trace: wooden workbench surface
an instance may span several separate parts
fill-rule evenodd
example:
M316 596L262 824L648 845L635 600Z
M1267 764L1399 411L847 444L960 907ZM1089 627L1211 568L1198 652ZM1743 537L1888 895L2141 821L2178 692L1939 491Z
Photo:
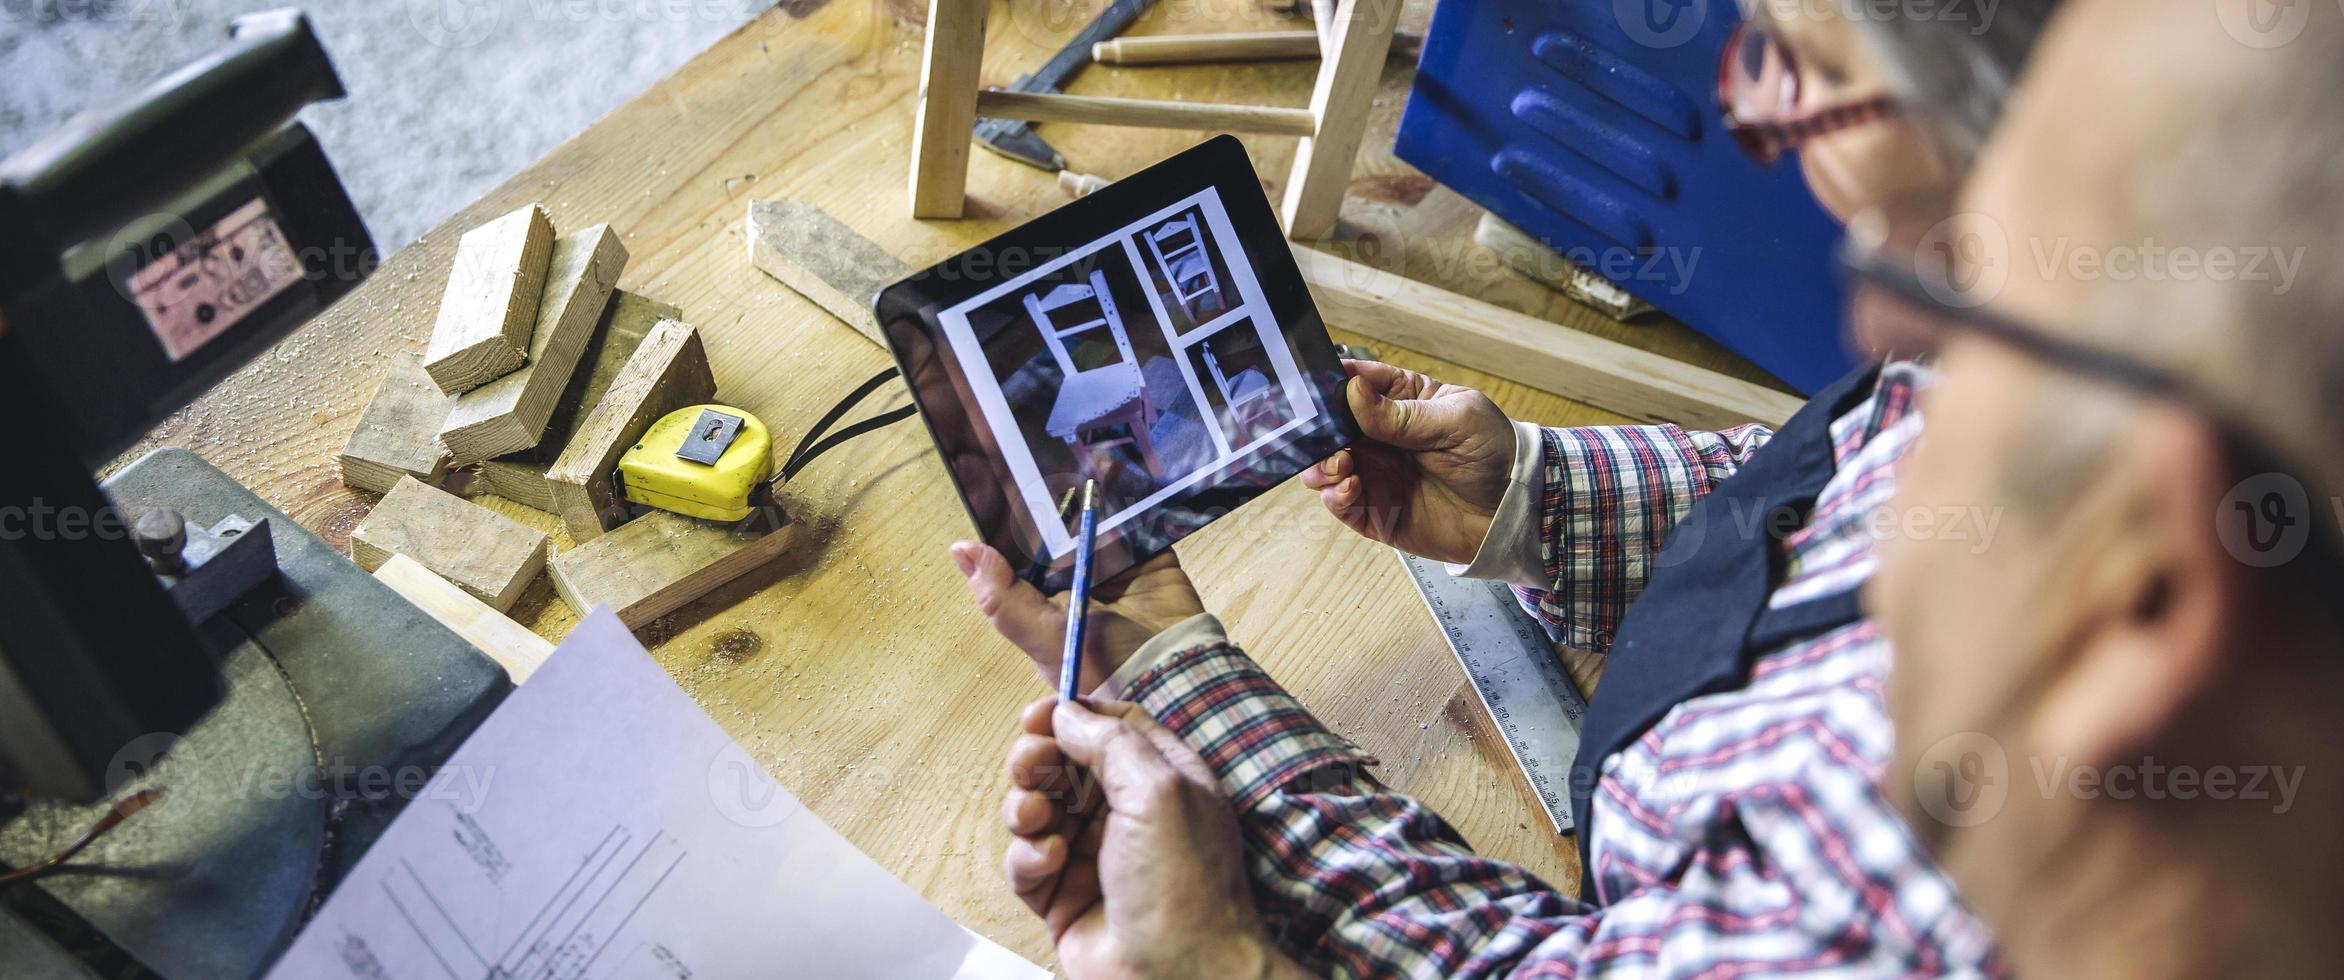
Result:
M918 267L1065 202L1048 175L982 151L973 154L969 221L919 223L907 218L908 147L924 7L911 0L788 0L396 254L356 293L161 428L148 443L194 449L340 547L375 498L340 486L333 458L396 354L422 349L460 230L534 200L543 202L562 229L610 222L634 256L620 285L679 306L705 335L723 400L758 414L786 446L846 390L889 362L880 349L749 265L741 230L750 198L809 199ZM905 424L826 456L783 493L806 527L792 554L641 633L676 680L817 814L959 921L1040 962L1053 962L1042 933L1000 880L1002 760L1019 706L1047 690L1024 660L976 617L944 548L971 531L925 433ZM1525 864L1565 890L1578 881L1570 840L1552 834L1391 552L1343 531L1299 484L1288 484L1180 545L1184 563L1232 634L1328 723L1381 759L1386 781L1429 802L1486 853ZM1755 380L1764 376L1679 327L1620 327L1504 270L1469 240L1477 210L1389 155L1411 68L1398 60L1388 69L1334 248L1355 259ZM1294 64L1087 69L1075 93L1304 105L1315 65ZM1012 0L994 5L984 79L1000 85L1043 61L1105 1ZM1044 124L1038 129L1077 170L1121 177L1210 134ZM1619 419L1414 352L1385 350L1388 360L1483 388L1514 415L1556 425ZM1254 0L1161 3L1132 34L1292 29L1305 23L1255 7ZM541 578L514 612L526 625L557 638L576 620ZM1291 137L1247 138L1273 202L1295 144ZM496 507L568 542L551 516L485 497ZM1430 3L1415 0L1401 27L1422 29Z

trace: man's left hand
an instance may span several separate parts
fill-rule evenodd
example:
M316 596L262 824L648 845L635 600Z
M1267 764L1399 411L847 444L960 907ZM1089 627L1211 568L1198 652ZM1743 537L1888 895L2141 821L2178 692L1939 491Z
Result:
M1204 611L1200 598L1172 552L1167 551L1092 589L1078 691L1092 691L1122 666L1139 648L1158 633ZM976 606L998 632L1027 654L1047 684L1056 687L1065 638L1068 593L1045 598L1035 587L1019 578L1002 554L980 543L963 541L951 546L952 561L965 574Z

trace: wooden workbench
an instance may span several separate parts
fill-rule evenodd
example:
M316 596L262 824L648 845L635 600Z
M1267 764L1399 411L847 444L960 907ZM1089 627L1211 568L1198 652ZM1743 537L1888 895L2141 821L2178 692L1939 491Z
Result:
M810 199L917 267L1065 202L1050 176L983 151L973 154L969 221L920 223L907 219L908 146L924 6L911 0L786 0L395 255L356 293L158 430L149 443L193 448L339 546L375 499L340 486L333 458L395 354L422 348L459 231L534 199L565 229L609 221L634 255L620 285L680 306L705 335L723 399L765 419L786 445L845 390L888 363L880 349L749 265L741 231L749 198ZM641 633L676 680L813 811L955 918L1039 962L1054 962L1041 931L1001 883L1003 759L1019 706L1047 691L1031 667L976 616L944 548L971 531L924 432L901 425L824 458L783 493L806 527L791 555ZM1181 544L1179 552L1208 604L1259 659L1334 728L1382 759L1384 779L1432 804L1487 854L1527 865L1564 890L1577 886L1572 842L1551 833L1391 552L1343 531L1299 485L1287 485ZM1623 328L1506 271L1469 241L1476 210L1389 155L1411 68L1390 66L1334 248L1358 260L1758 381L1765 376L1675 325ZM1089 68L1073 92L1294 105L1306 103L1315 65L1294 62L1241 67ZM1014 0L994 6L984 78L996 85L1038 65L1105 3ZM1046 124L1039 128L1076 169L1113 177L1132 172L1209 134ZM1552 424L1605 423L1617 418L1414 352L1385 350L1388 360L1482 388L1514 415ZM1295 28L1304 23L1239 0L1159 4L1132 34ZM556 638L576 620L541 578L515 611L525 624ZM1247 139L1273 202L1294 144L1291 138ZM499 509L565 539L551 516L496 501ZM1416 0L1401 26L1420 31L1430 3Z

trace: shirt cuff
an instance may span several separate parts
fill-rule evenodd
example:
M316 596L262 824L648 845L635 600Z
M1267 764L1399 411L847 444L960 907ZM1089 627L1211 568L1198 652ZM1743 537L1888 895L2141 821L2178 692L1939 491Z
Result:
M1550 586L1551 580L1546 571L1539 536L1539 504L1543 487L1543 428L1533 423L1514 421L1515 447L1509 482L1484 540L1468 565L1447 564L1450 574L1464 578L1493 580L1534 587Z
M1160 632L1145 643L1093 692L1094 696L1110 700L1126 700L1125 695L1136 679L1172 654L1188 649L1227 642L1225 628L1218 619L1209 613L1200 613Z
M1181 649L1133 680L1128 695L1204 759L1240 812L1252 809L1300 777L1334 767L1362 770L1376 760L1325 727L1237 647L1224 642Z

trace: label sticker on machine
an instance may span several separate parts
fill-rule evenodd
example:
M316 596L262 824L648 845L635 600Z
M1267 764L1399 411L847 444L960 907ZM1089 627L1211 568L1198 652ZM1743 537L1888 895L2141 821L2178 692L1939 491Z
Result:
M127 278L132 296L172 362L181 361L302 278L302 269L264 200L254 199L155 258Z

